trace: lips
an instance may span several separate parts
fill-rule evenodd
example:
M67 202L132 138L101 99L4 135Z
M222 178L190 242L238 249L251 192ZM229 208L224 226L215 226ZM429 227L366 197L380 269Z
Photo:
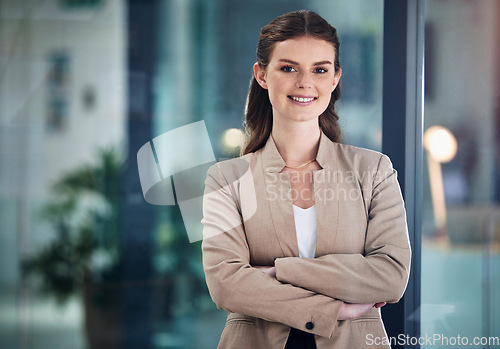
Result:
M313 97L295 96L289 96L287 97L296 102L303 103L308 103L312 102L317 99L317 97Z

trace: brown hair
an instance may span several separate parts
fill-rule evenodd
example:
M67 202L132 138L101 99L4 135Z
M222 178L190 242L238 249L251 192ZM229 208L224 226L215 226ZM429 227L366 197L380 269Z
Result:
M340 45L336 29L320 16L314 12L306 10L301 10L281 15L274 19L266 26L262 28L257 47L257 62L263 70L267 68L275 43L284 41L288 39L307 35L317 37L333 44L335 51L334 67L336 72L340 70L339 51ZM251 81L247 98L244 123L247 140L241 152L241 156L256 151L264 146L272 130L272 108L269 98L268 91L260 86L254 76ZM335 111L335 103L341 96L340 83L332 93L330 102L327 108L319 117L319 126L328 138L334 142L340 142L341 133L338 121L339 117Z

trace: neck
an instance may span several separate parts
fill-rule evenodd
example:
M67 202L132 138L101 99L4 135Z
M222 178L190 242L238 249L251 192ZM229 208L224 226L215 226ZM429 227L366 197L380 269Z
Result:
M321 132L316 120L315 125L297 125L277 126L273 123L272 136L275 144L281 156L287 165L292 166L298 166L316 158Z

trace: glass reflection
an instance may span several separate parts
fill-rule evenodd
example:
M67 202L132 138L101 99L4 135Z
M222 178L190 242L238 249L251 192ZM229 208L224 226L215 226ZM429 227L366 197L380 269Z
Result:
M498 75L498 29L499 3L495 1L448 2L435 0L427 0L426 5L426 74L425 127L428 138L432 132L442 139L433 145L427 144L424 182L422 264L422 313L421 323L422 335L447 337L444 342L439 341L438 346L444 348L457 347L457 336L465 337L471 346L475 337L483 338L483 343L476 343L475 347L490 348L497 347L499 342L486 344L489 336L498 336L500 332L500 322L498 316L500 309L498 286L500 275L497 269L500 256L498 174L498 99L499 83L493 77ZM427 344L421 347L434 347Z
M200 240L190 244L179 206L153 206L145 201L141 191L136 156L141 146L161 134L196 121L205 121L217 160L237 155L244 108L260 28L279 14L301 8L308 8L319 13L338 28L341 42L344 92L339 108L345 143L381 150L381 112L383 1L286 1L174 0L140 1L9 0L0 2L0 229L0 295L0 348L215 348L227 314L215 308L206 288L201 260Z

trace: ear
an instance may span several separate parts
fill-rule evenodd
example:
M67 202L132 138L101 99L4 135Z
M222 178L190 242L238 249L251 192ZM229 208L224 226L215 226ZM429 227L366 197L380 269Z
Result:
M342 69L339 68L339 69L335 74L332 88L332 92L334 91L338 84L339 84L342 73Z
M256 80L263 89L268 89L267 83L266 80L266 74L264 70L262 69L258 63L255 63L253 67L254 72L254 76Z

